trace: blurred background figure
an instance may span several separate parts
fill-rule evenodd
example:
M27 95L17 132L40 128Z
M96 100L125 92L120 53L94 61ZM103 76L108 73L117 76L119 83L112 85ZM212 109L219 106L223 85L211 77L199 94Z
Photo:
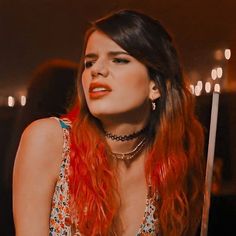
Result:
M39 66L35 71L31 80L29 84L27 95L27 100L26 105L22 108L21 122L27 125L36 119L53 116L59 116L68 112L73 105L75 101L76 97L76 84L77 68L77 64L70 61L58 59L54 59L46 62Z
M9 236L14 235L14 229L12 213L12 191L11 187L12 183L12 171L15 157L20 138L23 131L32 121L39 119L54 116L58 117L70 111L75 103L77 98L76 81L78 64L71 61L59 59L54 59L45 62L37 67L34 72L28 86L25 106L15 108L14 117L10 116L11 120L7 115L4 119L9 121L9 124L2 124L6 129L4 133L1 132L1 136L0 139L6 141L6 145L1 148L6 150L1 152L5 155L1 156L0 174L1 188L0 192L1 196L0 207L1 211L0 224L0 235L5 235ZM3 136L5 132L8 136L7 139Z

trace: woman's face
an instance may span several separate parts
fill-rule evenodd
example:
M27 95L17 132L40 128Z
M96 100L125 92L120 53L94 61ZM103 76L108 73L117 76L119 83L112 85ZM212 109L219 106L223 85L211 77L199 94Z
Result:
M85 52L84 63L85 66L82 75L82 84L87 104L90 111L95 117L100 118L109 115L119 115L132 113L136 111L138 115L142 115L142 112L150 112L150 99L153 99L152 89L155 85L154 82L149 79L147 68L140 62L130 55L122 48L102 32L98 31L94 31L90 36L88 40Z

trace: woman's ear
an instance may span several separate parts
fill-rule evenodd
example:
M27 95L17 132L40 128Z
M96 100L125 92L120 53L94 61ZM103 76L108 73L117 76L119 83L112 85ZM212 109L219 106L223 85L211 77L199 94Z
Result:
M149 94L149 98L151 101L155 101L157 99L161 96L160 93L160 92L156 84L153 80L150 80Z

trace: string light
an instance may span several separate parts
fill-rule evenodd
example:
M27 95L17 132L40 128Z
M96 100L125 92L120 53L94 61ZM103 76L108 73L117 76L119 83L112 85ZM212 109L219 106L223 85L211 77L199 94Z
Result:
M21 106L25 106L26 104L26 96L22 95L20 99Z
M205 85L205 89L206 93L210 93L211 89L211 83L210 82L206 82Z
M12 96L8 96L8 106L10 107L14 107L15 103L15 98Z
M217 77L217 70L216 69L212 69L211 73L211 77L214 81Z
M221 88L220 85L221 84L215 84L214 87L214 91L220 93Z
M197 84L195 87L195 95L198 96L201 94L201 90L199 86Z
M193 95L194 93L194 85L191 84L190 87L190 91Z
M225 49L224 54L224 55L227 61L228 60L231 58L231 50L229 49Z
M216 72L218 78L221 78L223 74L223 70L222 67L218 67L216 70L217 74Z
M198 81L197 83L197 87L198 85L200 90L201 91L203 87L203 82L202 81Z

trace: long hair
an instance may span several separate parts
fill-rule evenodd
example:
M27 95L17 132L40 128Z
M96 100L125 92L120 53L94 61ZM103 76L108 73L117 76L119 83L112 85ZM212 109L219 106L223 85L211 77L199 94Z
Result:
M95 22L89 30L85 39L85 47L89 36L96 30L104 33L121 47L147 67L150 79L154 81L162 96L156 101L157 109L150 114L148 133L149 140L148 153L146 158L145 169L146 178L151 179L152 191L159 193L158 215L162 234L170 236L188 235L194 235L200 219L201 207L203 196L203 134L202 129L194 114L194 101L184 81L176 50L173 44L171 37L157 20L138 12L127 10L122 10L99 20ZM116 171L107 153L108 148L101 133L99 120L92 116L85 101L80 78L78 83L79 93L79 114L73 123L72 136L71 171L70 180L72 200L72 209L80 231L86 235L111 235L115 228L114 223L119 206ZM81 62L81 74L84 69Z

